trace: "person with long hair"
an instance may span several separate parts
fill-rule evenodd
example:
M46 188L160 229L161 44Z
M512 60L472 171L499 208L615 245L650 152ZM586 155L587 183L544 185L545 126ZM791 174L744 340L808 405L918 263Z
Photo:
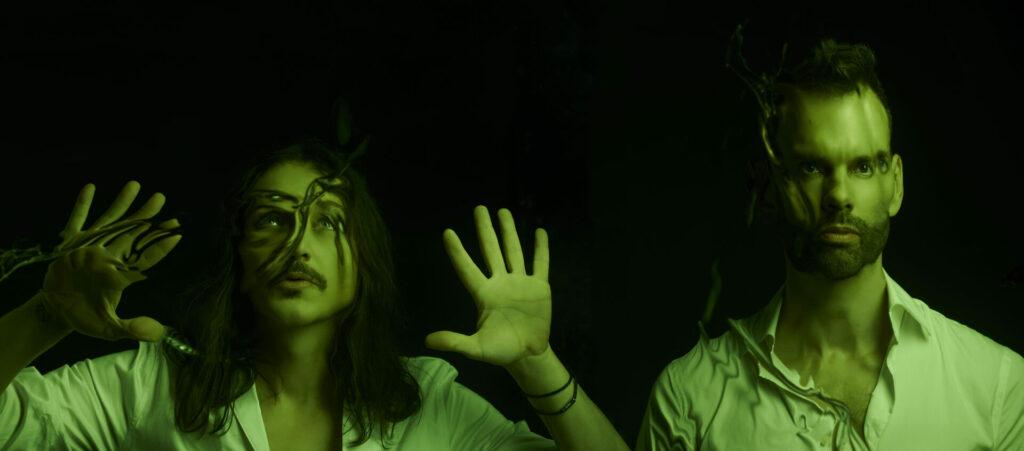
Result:
M476 302L479 318L474 335L442 330L426 336L426 345L506 368L544 421L554 441L531 432L523 421L514 424L473 391L454 381L457 371L438 357L402 357L394 335L397 289L387 229L363 178L340 153L318 140L305 139L260 155L248 165L223 205L208 277L190 286L175 328L146 316L122 320L115 313L123 291L173 250L182 237L173 218L152 229L150 222L166 201L156 193L136 212L121 220L140 190L138 182L129 182L108 210L83 230L95 189L91 183L82 188L40 291L27 302L0 318L0 394L0 448L167 449L360 449L439 450L628 449L615 429L556 356L548 343L552 312L546 231L537 229L532 274L528 272L510 211L498 210L501 245L485 206L473 210L488 276L474 264L454 232L446 229L442 238L455 271ZM72 331L108 340L137 339L140 347L65 366L43 375L27 364Z

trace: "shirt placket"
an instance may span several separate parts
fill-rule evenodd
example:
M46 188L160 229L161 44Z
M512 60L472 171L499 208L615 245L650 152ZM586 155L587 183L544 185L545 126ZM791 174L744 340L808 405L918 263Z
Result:
M836 437L841 437L844 425L841 415L833 405L843 403L821 394L815 394L810 390L796 386L801 390L795 390L790 387L797 385L787 378L788 383L781 380L772 371L765 371L760 375L780 387L785 396L791 397L789 401L793 403L790 411L797 412L793 418L793 422L807 436L813 438L821 449L852 449L848 439L842 447Z
M857 450L867 449L854 443L860 441L853 433L850 421L849 408L840 401L826 396L819 390L813 390L802 387L782 370L783 365L776 365L777 358L772 350L767 350L753 340L740 325L729 319L730 325L746 344L747 348L758 364L758 376L771 381L783 389L784 392L814 406L818 420L809 435L816 438L820 437L818 444L822 449ZM795 426L801 426L796 418L791 418ZM806 432L807 425L805 416L803 426Z

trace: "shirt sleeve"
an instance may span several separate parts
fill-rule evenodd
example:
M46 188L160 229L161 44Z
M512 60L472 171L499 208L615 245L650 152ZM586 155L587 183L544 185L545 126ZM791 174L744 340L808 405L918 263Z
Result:
M671 451L694 450L695 435L696 427L690 416L690 405L676 378L678 360L671 363L661 372L652 389L640 428L639 434L635 448L636 451Z
M500 412L481 396L454 380L458 372L449 364L440 359L430 358L434 368L427 380L419 380L425 393L423 414L436 418L438 429L447 430L448 449L454 450L477 451L493 450L498 451L552 450L556 449L553 441L531 432L525 421L513 422L505 417Z
M994 405L993 420L995 431L996 442L995 450L1019 450L1024 449L1024 357L1005 347L1001 366L996 399Z
M137 374L144 361L153 357L154 349L143 352L143 348L124 351L63 366L42 376L35 367L28 367L19 372L0 397L0 449L118 449L134 423L133 419L139 407L140 380Z

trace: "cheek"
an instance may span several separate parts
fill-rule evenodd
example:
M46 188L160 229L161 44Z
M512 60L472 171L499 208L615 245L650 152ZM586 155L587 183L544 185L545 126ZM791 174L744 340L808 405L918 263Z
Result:
M248 292L252 285L255 278L255 271L259 264L259 254L250 249L244 248L240 248L238 252L240 268L239 275L240 288L241 288L243 292Z
M259 264L262 254L258 249L246 244L245 244L239 248L239 255L244 274L252 273Z
M815 188L797 180L784 180L777 184L775 196L784 219L794 224L806 226L815 222L816 213L819 203L819 197L815 192Z
M349 239L342 239L340 242L339 253L337 261L339 266L338 273L346 285L354 285L357 279L357 266L355 263L355 251L349 243Z
M334 255L336 263L342 267L348 267L352 265L354 251L351 244L351 240L348 235L342 235L336 240L334 248L338 252Z
M889 204L886 198L882 200L884 201L879 202L878 207L876 211L874 220L877 227L881 228L882 226L890 221L889 208Z
M239 273L243 287L252 287L262 277L259 273L260 266L265 264L270 260L276 247L265 243L254 243L251 241L240 244L238 252L240 268ZM263 271L270 270L268 268Z

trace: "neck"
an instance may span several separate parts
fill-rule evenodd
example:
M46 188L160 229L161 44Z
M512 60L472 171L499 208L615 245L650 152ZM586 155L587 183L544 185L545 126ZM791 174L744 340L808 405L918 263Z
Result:
M260 373L256 382L261 403L266 402L273 406L283 406L314 409L327 408L331 406L330 400L336 398L331 394L333 383L328 364L334 345L335 327L333 321L326 321L315 324L289 328L275 327L262 327L263 338L259 351L264 361L255 365Z
M777 328L777 335L782 334L793 339L787 342L787 352L798 357L810 357L825 358L829 357L852 358L872 357L884 352L883 346L887 346L892 333L888 313L888 300L885 277L880 256L876 262L865 266L857 275L843 280L829 280L818 274L807 274L796 270L787 262L787 275L784 298Z

